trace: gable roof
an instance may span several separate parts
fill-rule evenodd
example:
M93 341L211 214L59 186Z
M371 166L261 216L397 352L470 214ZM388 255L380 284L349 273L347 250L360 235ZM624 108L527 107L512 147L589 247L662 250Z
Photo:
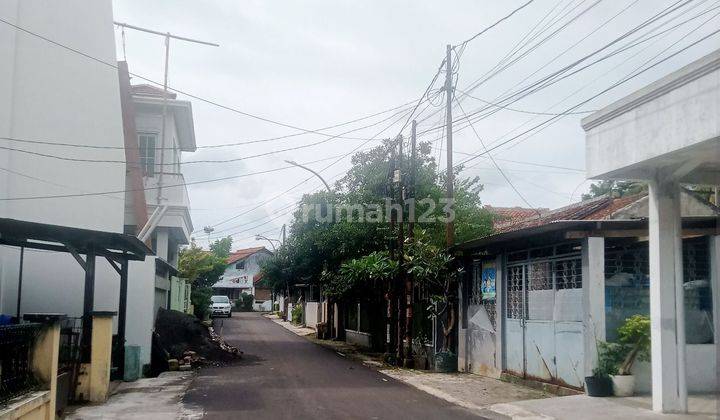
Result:
M227 264L232 264L241 260L243 260L252 255L261 251L265 251L269 253L272 253L263 246L259 247L255 247L243 249L238 250L230 254L227 259Z

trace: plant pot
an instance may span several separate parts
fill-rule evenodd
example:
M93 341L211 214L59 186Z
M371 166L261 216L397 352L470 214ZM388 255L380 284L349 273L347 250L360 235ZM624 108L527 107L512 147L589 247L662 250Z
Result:
M607 397L612 395L612 380L608 377L602 377L590 376L585 378L585 387L587 395L593 397Z
M612 375L612 386L614 395L620 397L626 397L634 395L635 379L633 375Z
M440 351L435 354L435 372L447 373L450 372L457 372L457 356L455 353L448 351Z
M415 365L415 369L426 370L427 368L427 356L423 355L417 355L413 356L414 361L413 364Z

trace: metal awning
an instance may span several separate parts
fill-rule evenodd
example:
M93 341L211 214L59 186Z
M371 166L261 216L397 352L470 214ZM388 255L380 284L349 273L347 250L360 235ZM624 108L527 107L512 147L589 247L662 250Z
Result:
M143 261L147 255L153 255L153 251L135 236L119 233L78 228L5 218L0 218L0 244L20 247L17 302L17 319L21 314L24 252L26 248L70 253L75 259L84 271L83 324L81 340L81 349L84 359L89 359L91 342L92 316L94 309L94 300L96 256L104 257L120 276L120 289L118 305L118 336L121 343L125 340L127 299L128 264L130 260ZM124 358L121 358L120 370L124 369ZM121 352L125 352L123 346Z
M134 236L118 233L78 228L5 218L0 218L0 244L70 253L87 254L89 250L93 249L95 255L115 259L143 261L146 255L153 255L152 250Z

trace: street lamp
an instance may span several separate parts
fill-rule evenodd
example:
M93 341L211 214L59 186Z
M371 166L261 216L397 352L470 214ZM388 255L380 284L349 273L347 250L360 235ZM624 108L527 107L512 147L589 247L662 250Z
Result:
M297 162L289 160L285 160L285 162L294 166L296 166L306 170L312 173L320 179L324 184L327 190L332 195L332 191L329 185L321 175L317 172L310 168L303 165L297 163Z
M276 248L274 242L275 241L279 243L281 243L282 242L276 239L272 239L258 234L255 235L255 240L266 240L271 246L273 250L273 252L276 252Z

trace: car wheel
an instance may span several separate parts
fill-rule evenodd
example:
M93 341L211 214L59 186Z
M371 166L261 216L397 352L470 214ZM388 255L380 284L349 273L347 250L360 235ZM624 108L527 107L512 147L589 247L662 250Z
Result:
M231 318L232 317L232 313L229 313L228 316L228 318Z

